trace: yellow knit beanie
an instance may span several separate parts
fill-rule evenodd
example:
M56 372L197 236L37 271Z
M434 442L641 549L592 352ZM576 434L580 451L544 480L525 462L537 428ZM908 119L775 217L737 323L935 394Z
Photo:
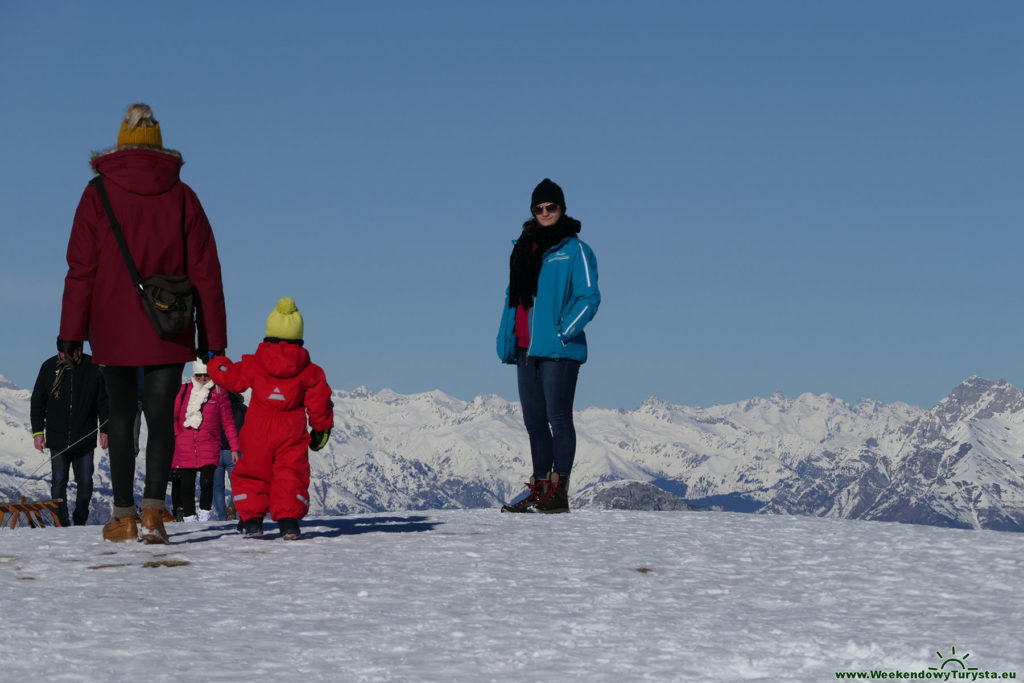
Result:
M117 140L118 147L139 145L162 148L162 137L159 123L155 120L152 110L148 105L141 103L131 104L127 109L125 117L121 124Z
M266 337L290 340L303 340L304 330L303 317L298 310L294 300L290 297L282 297L267 319Z

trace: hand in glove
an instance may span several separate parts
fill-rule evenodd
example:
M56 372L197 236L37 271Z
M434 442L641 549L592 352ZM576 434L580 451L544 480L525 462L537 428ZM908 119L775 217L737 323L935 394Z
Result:
M81 360L83 349L83 341L70 341L58 339L57 342L58 349L61 359L73 366L77 366Z
M310 449L314 451L320 451L327 443L331 433L331 428L324 431L312 430L310 434Z

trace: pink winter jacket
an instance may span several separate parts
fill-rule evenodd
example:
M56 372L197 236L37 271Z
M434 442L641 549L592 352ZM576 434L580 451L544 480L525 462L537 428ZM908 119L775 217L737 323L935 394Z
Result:
M177 396L175 403L175 421L174 425L175 445L172 468L198 468L219 463L221 448L221 429L222 425L232 451L239 451L237 430L232 414L228 393L216 386L212 389L207 400L202 407L202 420L199 430L184 426L189 399L194 383L190 380L183 385Z

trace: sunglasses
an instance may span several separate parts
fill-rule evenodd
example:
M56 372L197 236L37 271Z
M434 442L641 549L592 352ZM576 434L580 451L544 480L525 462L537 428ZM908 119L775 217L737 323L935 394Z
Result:
M546 212L547 213L554 213L561 208L556 204L552 203L548 203L543 205L537 205L532 208L532 213L537 216L541 215Z
M209 375L204 373L194 373L193 377L201 379L209 379Z

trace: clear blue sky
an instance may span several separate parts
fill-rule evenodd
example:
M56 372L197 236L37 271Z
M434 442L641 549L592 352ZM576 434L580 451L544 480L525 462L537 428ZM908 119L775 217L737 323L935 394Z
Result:
M678 404L707 405L772 394L829 393L852 402L863 396L930 407L970 374L1024 384L1022 236L1024 159L1024 4L1013 2L333 2L78 3L0 1L0 132L4 161L0 176L0 317L3 321L0 373L29 388L41 361L54 351L70 221L89 175L88 154L112 146L126 104L148 102L161 122L165 145L184 153L183 177L199 195L217 234L228 302L230 356L251 352L263 335L266 316L281 295L294 296L305 316L307 345L335 388L419 392L437 388L465 400L489 392L516 399L514 370L498 363L494 349L511 245L528 213L530 191L545 176L559 182L598 259L603 303L588 331L591 358L581 375L576 405L632 408L652 394Z

